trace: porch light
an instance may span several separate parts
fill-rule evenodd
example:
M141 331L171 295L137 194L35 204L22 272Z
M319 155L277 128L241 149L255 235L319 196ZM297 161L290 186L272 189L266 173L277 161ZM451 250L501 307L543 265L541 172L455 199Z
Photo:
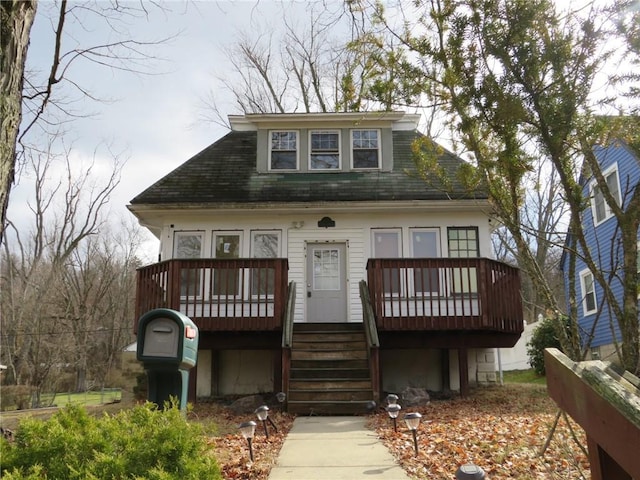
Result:
M421 414L416 412L417 413L409 413L404 415L403 417L408 429L410 429L412 433L414 441L415 454L418 455L417 429L420 423L421 418Z
M239 425L239 430L243 437L247 440L249 449L250 459L253 463L254 460L252 446L252 439L254 435L256 426L256 422L252 421L248 421L250 422L245 422Z
M254 410L258 418L263 424L265 435L268 439L269 435L266 423L267 419L273 427L277 434L277 428L272 419L268 416L269 406L263 405Z
M395 394L389 394L388 396L387 394L386 400L389 406L396 405L398 401L399 397Z
M480 467L472 463L468 463L459 467L455 474L456 480L482 480L486 478L484 470Z
M389 416L393 421L394 430L397 434L397 418L401 409L401 406L397 404L392 404L394 405L389 405L385 408Z

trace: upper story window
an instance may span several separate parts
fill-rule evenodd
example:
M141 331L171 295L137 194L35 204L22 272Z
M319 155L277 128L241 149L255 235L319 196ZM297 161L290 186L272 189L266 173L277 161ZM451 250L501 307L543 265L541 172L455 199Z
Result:
M354 169L375 169L380 167L380 151L379 130L351 130L352 161L352 165Z
M270 131L270 153L269 166L271 170L296 170L298 167L298 131Z
M591 204L594 222L596 226L608 219L613 215L611 210L607 204L602 192L595 182L592 182L591 187ZM614 165L603 172L604 177L608 188L611 194L619 206L621 204L620 191L620 187L618 175L617 165Z
M310 170L337 170L341 168L340 159L340 135L339 131L324 131L310 131L309 166Z
M579 273L580 279L582 300L583 314L584 316L595 313L597 308L595 288L594 277L592 273L588 270L584 270Z

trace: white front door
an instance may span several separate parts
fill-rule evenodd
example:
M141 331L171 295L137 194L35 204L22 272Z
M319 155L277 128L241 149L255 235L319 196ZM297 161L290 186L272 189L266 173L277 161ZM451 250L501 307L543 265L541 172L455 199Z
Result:
M346 282L346 243L308 243L307 248L307 280L306 290L307 322L347 322L347 294L348 288Z

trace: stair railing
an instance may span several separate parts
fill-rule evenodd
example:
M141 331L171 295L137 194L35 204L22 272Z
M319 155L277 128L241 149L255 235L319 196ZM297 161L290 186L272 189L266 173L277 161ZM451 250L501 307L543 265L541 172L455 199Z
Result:
M360 296L362 305L364 329L367 342L370 372L371 372L372 386L374 395L374 399L377 403L380 398L380 382L379 351L380 344L376 324L375 316L370 297L369 291L366 280L361 280L359 284Z
M293 326L295 307L296 286L294 281L288 283L287 296L283 319L282 338L282 390L288 397L289 391L290 370L291 360L291 351L293 335Z

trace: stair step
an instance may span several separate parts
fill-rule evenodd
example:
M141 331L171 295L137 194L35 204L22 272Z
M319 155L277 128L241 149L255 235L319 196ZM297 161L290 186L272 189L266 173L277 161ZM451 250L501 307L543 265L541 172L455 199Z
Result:
M362 401L371 400L372 396L371 390L351 390L347 389L341 390L334 390L321 391L313 390L290 390L289 397L289 401L325 402L328 401L342 402L351 401Z
M304 401L288 401L288 411L293 414L302 415L320 415L354 415L368 413L370 405L370 400L368 401L316 401L312 402Z
M338 350L342 351L351 350L362 350L366 349L366 342L363 340L345 342L347 341L333 341L329 340L322 342L302 342L294 339L292 345L292 349L309 350Z
M306 333L294 333L292 337L294 343L297 342L315 342L319 343L336 342L363 342L364 340L362 332L343 333L327 332L308 332Z
M364 332L364 328L363 323L296 323L294 326L294 334L301 332L336 332L355 331Z
M366 350L351 350L347 351L337 350L305 350L293 348L291 354L292 361L299 360L365 360L368 358Z
M368 372L369 366L367 359L324 359L320 359L292 359L291 365L291 369L317 369L321 368L330 369L350 368L355 369L366 369Z
M368 379L370 375L368 368L292 368L290 372L291 379L322 379L341 378L360 379L364 378Z
M368 379L361 379L357 380L347 379L305 379L299 380L290 380L290 390L320 390L343 389L372 389L371 381Z

